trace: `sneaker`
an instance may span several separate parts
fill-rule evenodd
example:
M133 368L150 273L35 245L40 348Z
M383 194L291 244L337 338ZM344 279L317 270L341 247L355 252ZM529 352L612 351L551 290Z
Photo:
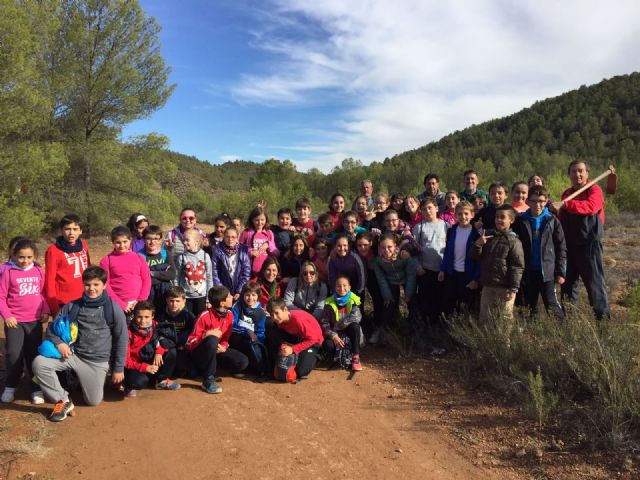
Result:
M245 374L241 372L236 372L238 373L233 373L232 375L234 378L241 379L245 377Z
M49 417L50 420L56 422L60 422L66 419L67 415L70 415L74 408L74 404L69 400L67 401L60 401L56 403Z
M369 338L368 343L373 344L378 344L380 341L381 332L380 329L375 329L374 331Z
M362 371L362 365L359 357L354 356L352 360L351 369L356 372Z
M7 387L6 386L0 398L0 400L4 403L10 403L14 401L15 399L15 388Z
M131 398L137 397L138 393L138 390L134 389L125 389L125 396Z
M181 384L169 379L165 380L164 380L157 383L155 388L159 390L177 390L181 388Z
M222 393L222 387L219 386L216 381L214 377L209 377L203 382L202 387L202 389L206 392L210 394L217 394Z
M35 405L40 405L45 403L44 393L40 390L39 390L37 391L32 392L31 397L31 403Z

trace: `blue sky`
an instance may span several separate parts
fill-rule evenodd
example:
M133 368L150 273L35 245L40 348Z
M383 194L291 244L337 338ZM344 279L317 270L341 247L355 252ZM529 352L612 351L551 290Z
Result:
M141 0L144 11L159 21L163 57L172 68L171 81L178 86L166 105L150 117L126 126L124 136L155 132L167 135L173 150L216 163L237 159L262 161L270 157L293 160L301 171L315 166L326 172L349 156L369 163L425 144L455 130L518 111L543 98L638 69L637 54L640 49L640 2L623 0L607 2L580 0L524 2L500 0L469 1L405 0L386 1L342 0L307 1L295 0L235 1L220 0L175 2L171 0Z

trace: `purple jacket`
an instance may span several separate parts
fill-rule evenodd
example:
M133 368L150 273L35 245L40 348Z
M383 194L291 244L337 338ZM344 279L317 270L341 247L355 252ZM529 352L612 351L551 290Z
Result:
M349 254L343 257L331 255L328 261L328 265L329 287L332 292L335 287L335 283L338 276L343 275L349 278L352 291L359 294L365 290L366 284L366 269L358 254L349 251Z
M239 294L244 286L251 277L252 262L248 252L248 248L244 244L239 244L237 263L236 269L232 279L229 270L229 258L222 247L215 248L212 258L212 276L214 285L223 285L229 289L232 295Z

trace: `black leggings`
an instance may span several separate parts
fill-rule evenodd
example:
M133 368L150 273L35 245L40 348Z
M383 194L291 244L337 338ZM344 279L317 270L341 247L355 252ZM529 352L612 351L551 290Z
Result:
M131 389L142 389L146 388L150 380L153 379L158 382L165 380L173 376L177 358L177 354L175 349L169 349L163 356L163 363L156 374L152 374L133 369L124 369L125 380L124 383L126 388Z
M360 355L360 348L361 334L360 327L358 323L350 323L342 332L346 333L351 343L351 350L353 355ZM334 342L331 338L327 338L323 343L323 349L326 354L327 358L331 358L335 355L336 347Z
M192 312L196 318L203 312L206 310L206 306L207 298L205 295L204 297L188 298L186 300L186 308Z
M299 343L299 339L295 336L281 330L274 324L268 327L267 336L267 347L270 364L270 371L272 372L274 368L276 359L282 343L286 343L293 345ZM318 359L318 353L321 345L315 344L298 354L298 361L295 369L298 378L307 376L316 366Z
M8 328L5 323L5 343L6 353L5 368L7 372L5 386L11 388L16 388L20 381L26 362L26 368L33 391L39 390L39 388L32 380L33 376L32 365L33 361L38 354L37 349L42 340L42 325L40 321L33 321L31 322L18 322L16 328Z
M198 369L202 372L205 379L209 377L215 377L217 370L217 364L219 360L221 366L232 373L239 373L246 369L249 363L247 356L240 352L232 348L228 348L225 352L220 353L216 353L219 342L218 338L214 336L208 336L192 351L191 356L193 362Z

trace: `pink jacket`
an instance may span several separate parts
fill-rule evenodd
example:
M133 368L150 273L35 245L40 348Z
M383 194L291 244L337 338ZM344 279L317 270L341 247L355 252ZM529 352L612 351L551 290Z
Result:
M107 287L107 292L112 299L124 310L130 301L139 301L148 299L151 287L151 280L150 271L144 258L140 255L131 251L123 253L119 253L114 250L100 261L100 267L107 271L108 276Z
M239 241L248 247L250 255L252 259L252 272L254 275L258 273L268 255L278 256L279 251L275 244L275 237L272 231L266 230L257 233L252 229L245 229L242 233ZM253 256L253 252L264 247L262 247L263 244L267 244L266 251L257 256Z
M23 270L15 265L6 270L0 278L0 314L4 319L14 317L19 322L31 322L40 319L42 315L50 313L49 307L43 293L44 289L44 274L42 268L36 265L32 265L29 269Z

